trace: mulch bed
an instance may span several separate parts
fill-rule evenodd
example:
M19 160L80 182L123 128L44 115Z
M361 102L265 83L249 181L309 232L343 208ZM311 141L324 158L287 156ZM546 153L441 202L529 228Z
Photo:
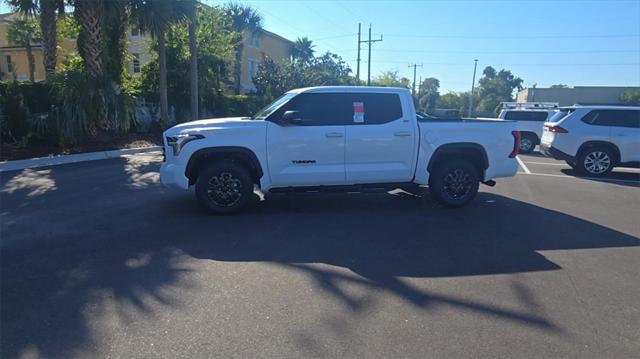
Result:
M136 134L114 135L100 134L94 139L89 140L81 144L67 147L33 146L25 147L21 147L14 144L6 144L4 143L0 145L0 161L25 159L60 155L113 150L131 148L162 146L161 134L157 133L151 134Z

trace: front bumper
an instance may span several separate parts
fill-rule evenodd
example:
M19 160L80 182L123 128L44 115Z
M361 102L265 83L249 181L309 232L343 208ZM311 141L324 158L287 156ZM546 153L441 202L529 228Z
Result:
M540 146L540 150L545 156L554 158L554 159L567 161L570 162L575 162L575 157L568 154L559 150L558 149L543 143L541 143Z
M184 167L179 166L164 162L160 169L160 182L165 185L174 186L186 190L189 188L189 182L188 178L184 175Z

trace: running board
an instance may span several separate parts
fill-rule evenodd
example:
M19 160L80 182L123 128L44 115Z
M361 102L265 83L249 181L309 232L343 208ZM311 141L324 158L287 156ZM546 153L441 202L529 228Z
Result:
M380 184L372 184L350 185L319 186L286 187L276 187L269 190L270 193L346 193L350 192L367 193L373 193L388 192L388 191L400 188L415 188L417 184L411 183L384 183Z

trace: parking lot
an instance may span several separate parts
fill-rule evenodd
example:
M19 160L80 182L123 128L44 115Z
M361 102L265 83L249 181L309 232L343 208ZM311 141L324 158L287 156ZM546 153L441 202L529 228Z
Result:
M0 180L2 357L218 357L222 358L285 357L541 358L631 358L640 354L640 170L617 169L606 179L579 178L565 163L536 155L520 156L521 170L515 178L498 179L496 187L484 187L472 205L459 209L442 209L429 198L428 191L355 194L269 196L239 216L215 217L200 210L191 193L166 188L157 183L161 155L147 154L115 159L3 173Z

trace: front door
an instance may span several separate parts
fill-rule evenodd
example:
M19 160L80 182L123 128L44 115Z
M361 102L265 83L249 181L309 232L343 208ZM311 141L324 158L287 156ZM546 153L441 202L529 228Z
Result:
M332 110L337 94L327 93L302 93L293 98L269 117L267 127L267 152L269 171L273 187L334 185L340 185L345 183L345 127L340 119ZM295 125L283 123L281 119L285 111L298 111L302 119L301 123Z

